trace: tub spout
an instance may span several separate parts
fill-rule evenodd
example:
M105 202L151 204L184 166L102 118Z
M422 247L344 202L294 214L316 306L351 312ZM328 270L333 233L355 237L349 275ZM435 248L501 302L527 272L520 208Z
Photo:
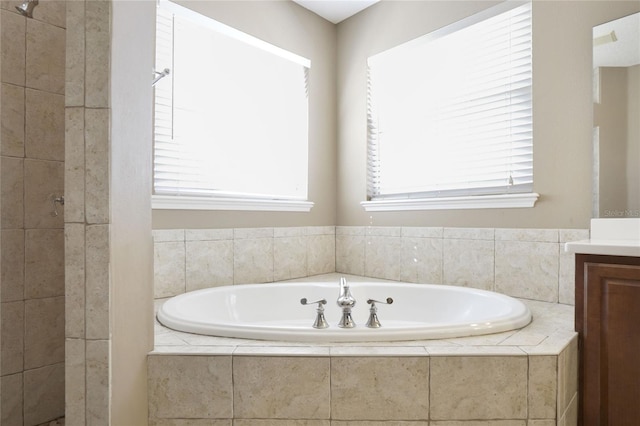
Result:
M338 324L339 327L344 328L351 328L355 327L355 323L352 318L351 309L355 306L356 302L355 298L351 294L349 286L345 277L340 277L340 294L337 300L337 305L341 308L342 312L342 316Z

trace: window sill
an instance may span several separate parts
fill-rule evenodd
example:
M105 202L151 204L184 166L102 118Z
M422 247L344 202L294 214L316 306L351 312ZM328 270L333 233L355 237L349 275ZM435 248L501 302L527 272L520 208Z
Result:
M520 208L528 208L533 207L540 195L536 193L493 195L422 199L393 199L370 201L365 201L360 203L367 212L398 211L423 210L468 209Z
M248 198L215 198L184 196L174 196L152 195L152 209L157 210L225 210L248 211L271 211L294 212L309 212L314 204L314 202L298 200L279 200Z

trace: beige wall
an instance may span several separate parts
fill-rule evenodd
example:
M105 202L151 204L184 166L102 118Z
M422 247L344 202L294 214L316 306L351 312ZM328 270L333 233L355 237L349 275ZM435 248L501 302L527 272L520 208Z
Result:
M627 135L628 139L627 156L627 190L628 208L631 212L631 215L636 217L640 216L640 118L640 83L640 65L636 65L628 68L628 118L627 122L628 126Z
M201 211L157 210L153 212L153 229L174 228L234 228L249 227L334 225L336 212L336 127L335 64L335 26L304 8L290 1L177 1L181 4L205 15L311 60L309 120L309 199L315 203L310 213L288 213L232 211Z
M366 213L359 204L366 196L366 60L369 56L463 18L496 3L479 2L383 1L338 25L338 201L337 224L342 225L464 226L487 227L587 228L591 217L592 51L591 31L593 26L640 10L640 2L617 1L535 1L533 10L534 124L534 191L541 195L534 209L507 209L378 213Z

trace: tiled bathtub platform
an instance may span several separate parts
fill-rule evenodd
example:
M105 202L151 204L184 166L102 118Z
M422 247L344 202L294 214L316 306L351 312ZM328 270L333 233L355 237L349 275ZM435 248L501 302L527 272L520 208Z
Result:
M526 300L535 320L522 330L484 336L452 339L382 343L306 344L209 337L172 331L157 324L155 350L148 356L150 425L165 426L249 426L294 425L317 426L419 426L528 426L575 425L577 413L577 336L573 329L573 306Z

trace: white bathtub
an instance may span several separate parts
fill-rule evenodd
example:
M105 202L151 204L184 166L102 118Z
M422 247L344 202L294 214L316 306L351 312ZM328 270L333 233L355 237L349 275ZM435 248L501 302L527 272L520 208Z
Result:
M350 342L415 340L460 337L501 332L523 327L531 322L531 314L527 306L518 300L498 293L464 287L390 282L350 282L351 293L357 301L352 313L356 328L344 329L336 326L342 314L335 302L339 292L338 282L291 282L286 283L256 284L225 286L189 292L169 299L159 309L157 318L163 325L179 331L216 336L269 340L311 342ZM316 314L316 305L304 306L299 302L303 297L311 301L326 298L325 316L330 328L318 329L312 327ZM377 305L381 328L373 329L365 326L369 315L368 299L384 300L389 297L393 298L393 305Z

